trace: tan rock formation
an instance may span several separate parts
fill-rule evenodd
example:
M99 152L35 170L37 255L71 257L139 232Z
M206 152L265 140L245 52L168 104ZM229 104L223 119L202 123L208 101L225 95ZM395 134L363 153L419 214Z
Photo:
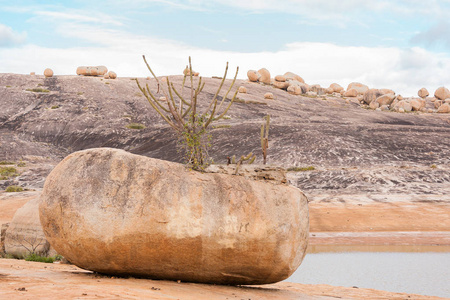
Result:
M76 72L77 75L88 76L105 76L103 75L107 74L108 70L106 66L78 66Z
M363 100L366 104L370 104L371 102L376 100L379 97L383 95L383 93L378 89L370 89L366 91L363 96Z
M437 113L450 113L450 104L446 103L442 104L437 110Z
M358 91L356 89L352 88L348 90L343 94L346 97L354 97L358 96Z
M24 206L17 210L6 232L5 240L4 244L6 253L18 258L22 258L27 256L32 253L34 253L42 256L46 256L50 249L50 245L46 239L40 223L39 214L39 206L40 202L38 196L25 204Z
M443 100L435 100L434 103L434 108L437 109L444 103Z
M383 95L390 94L395 95L395 92L393 90L389 89L380 89L380 91Z
M117 74L114 72L113 71L109 71L108 74L109 78L112 79L116 79L117 78Z
M285 82L274 81L272 84L274 87L285 90L289 87L289 82L285 81Z
M450 92L447 88L443 87L439 87L435 92L434 96L438 99L441 100L446 100L444 99L450 98Z
M421 98L425 98L430 95L429 94L429 93L427 89L425 88L421 88L418 92L418 96Z
M298 75L294 73L290 72L286 72L283 76L287 79L285 80L295 80L301 82L301 83L305 83L304 79Z
M273 93L268 92L264 94L264 98L267 99L274 99L274 97Z
M386 105L390 105L393 101L395 98L395 96L396 95L388 93L390 94L385 94L379 97L375 100L379 105L380 106Z
M249 70L247 73L247 74L249 81L253 82L257 82L261 76L257 71L253 70Z
M228 284L262 284L280 281L290 276L300 264L305 254L308 234L308 216L307 199L300 190L291 186L247 179L241 176L202 173L188 170L183 165L132 154L117 149L101 148L72 153L56 166L47 178L41 197L40 218L45 234L54 248L71 262L82 268L109 274L124 274L161 279Z
M426 101L424 99L420 98L421 99L413 98L415 99L411 99L410 101L412 108L413 111L421 111L424 107L425 109Z
M342 93L340 92L344 90L344 88L343 87L336 83L332 83L330 86L330 88L332 88L334 92L338 93Z
M5 248L4 243L6 235L6 230L8 229L9 225L9 223L3 223L5 224L1 224L0 229L0 255L6 254L5 253Z
M302 90L300 86L296 85L291 85L287 88L287 92L294 95L300 95L302 94Z
M261 76L258 81L266 84L270 84L271 82L270 72L265 68L261 68L263 69L258 70L258 72Z
M286 78L285 77L281 75L277 75L276 77L275 75L275 81L281 82L285 82L286 80Z
M364 93L368 90L369 90L368 86L358 82L353 82L348 85L347 90L348 91L352 89L355 89L358 93L359 94L364 95Z
M48 78L48 77L52 77L53 75L54 74L52 69L48 68L44 70L44 76Z
M412 111L412 106L410 102L405 100L402 100L395 104L394 109L395 110L399 112L408 112Z
M246 87L242 86L239 86L238 91L240 93L247 93L247 91Z

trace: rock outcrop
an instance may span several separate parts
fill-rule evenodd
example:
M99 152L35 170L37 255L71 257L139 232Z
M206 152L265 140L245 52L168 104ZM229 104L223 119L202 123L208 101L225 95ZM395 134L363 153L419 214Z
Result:
M34 253L43 256L48 256L50 249L50 245L46 239L40 223L39 214L39 198L37 197L28 202L16 212L6 232L4 243L5 252L17 258L22 258Z
M273 93L268 92L264 94L264 98L266 99L270 99L270 100L274 99L274 97Z
M308 234L308 216L307 199L301 191L289 185L247 179L241 176L202 173L188 170L183 165L132 154L119 149L99 148L72 153L56 166L47 178L41 197L40 218L46 237L57 252L79 267L103 273L142 276L158 279L164 279L225 284L260 284L276 282L289 277L300 264L305 254Z
M250 70L247 72L247 76L250 82L257 82L261 76L256 70Z
M302 83L305 83L304 79L300 76L294 73L290 72L286 72L283 76L287 79L285 80L295 80Z

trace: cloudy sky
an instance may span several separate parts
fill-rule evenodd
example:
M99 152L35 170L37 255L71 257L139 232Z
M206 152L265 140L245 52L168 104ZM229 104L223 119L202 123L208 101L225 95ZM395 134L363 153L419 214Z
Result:
M158 75L180 74L186 64L188 56L192 56L194 68L204 76L222 75L226 61L233 67L240 66L240 78L246 78L246 70L267 67L273 76L290 71L297 73L309 84L320 83L323 87L335 82L345 87L352 81L358 81L377 88L390 88L405 96L416 95L418 88L425 87L432 92L439 86L450 86L450 0L384 0L376 1L354 0L188 0L158 0L58 1L0 0L0 73L28 73L33 71L40 75L49 66L57 74L74 74L78 65L105 65L120 76L149 76L141 57L144 53Z

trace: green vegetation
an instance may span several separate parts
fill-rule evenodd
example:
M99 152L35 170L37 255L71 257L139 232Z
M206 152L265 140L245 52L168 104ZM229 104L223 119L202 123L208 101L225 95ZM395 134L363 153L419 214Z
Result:
M110 84L110 82L105 82L105 84Z
M156 76L147 62L145 56L143 56L144 61L148 69L153 76L157 83L158 90L153 92L149 88L148 84L141 86L137 78L135 80L140 90L154 110L163 118L178 135L178 144L181 150L184 154L184 160L193 170L203 170L213 160L209 157L208 150L211 146L212 137L208 127L214 122L223 118L235 100L238 91L237 88L232 98L228 99L228 95L235 83L239 68L237 68L235 76L229 88L219 102L219 95L224 84L228 69L228 63L227 63L222 81L215 94L207 107L202 113L198 112L197 102L198 98L204 87L205 83L202 83L202 77L194 81L193 71L190 56L189 59L189 65L184 73L183 81L180 88L176 88L174 84L166 77L164 82ZM184 94L184 88L187 79L190 84L187 98ZM157 94L163 93L165 97L166 101L161 101ZM229 103L224 105L225 100L229 100Z
M131 123L125 126L128 128L131 129L144 129L146 128L145 125L138 123Z
M12 86L10 85L6 85L6 88L10 88Z
M291 167L287 169L287 171L294 172L298 172L311 171L315 170L315 167L313 166L310 166L306 167Z
M49 90L41 88L35 88L31 89L26 89L26 91L41 93L46 93L50 92Z
M19 175L16 168L12 167L0 167L0 180L6 180L10 178L11 177L15 177Z
M52 109L58 109L59 107L59 105L55 105L50 108Z
M77 95L83 95L85 93L81 92L77 92Z
M26 165L26 163L25 162L21 160L21 161L17 163L17 166L20 167L25 167Z
M229 128L231 128L231 125L224 124L222 125L217 125L211 127L214 129Z
M433 164L429 167L431 167L433 169L437 168L437 165Z
M0 161L0 165L14 165L15 163L16 162L8 161Z
M25 190L22 187L13 185L12 186L8 186L5 191L6 192L21 192Z
M26 257L25 258L26 261L31 261L47 263L52 263L55 261L61 260L62 258L62 256L58 255L51 257L40 256L34 253L32 253Z

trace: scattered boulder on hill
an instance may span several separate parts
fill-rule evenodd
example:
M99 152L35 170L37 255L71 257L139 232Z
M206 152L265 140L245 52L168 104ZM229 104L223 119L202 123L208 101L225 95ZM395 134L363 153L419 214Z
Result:
M440 113L450 113L450 105L449 103L445 103L443 104L438 108L437 112Z
M274 81L273 83L272 81L272 85L277 88L280 89L286 90L289 86L290 86L288 81L282 82L278 81Z
M273 93L268 92L264 94L264 98L267 99L274 99L274 97Z
M442 100L437 100L437 98L434 102L434 108L437 109L445 102Z
M270 84L271 82L270 72L265 68L261 68L263 69L258 70L258 72L261 76L258 81L266 84Z
M242 86L241 85L238 89L238 92L241 93L247 93L247 91L246 87Z
M395 95L395 92L393 90L389 89L380 89L380 91L383 95L390 94Z
M344 88L338 84L336 83L332 83L329 88L332 88L334 92L339 93L344 90Z
M117 74L115 72L111 71L109 71L108 74L109 79L116 79L117 78Z
M353 82L348 85L347 90L348 91L352 89L354 89L356 90L358 94L363 95L368 90L369 90L368 86L358 82Z
M283 75L286 79L287 80L295 80L302 83L306 83L305 82L303 79L303 78L296 74L291 72L287 72Z
M289 87L288 85L287 92L290 94L296 95L300 95L302 94L302 90L300 86L296 85L290 85Z
M429 93L427 89L425 88L421 88L418 92L418 96L421 98L425 98L430 95L429 94Z
M420 98L414 98L410 100L410 101L412 108L413 111L421 111L426 105L426 101L424 99Z
M88 76L101 76L105 75L108 71L107 67L103 66L78 66L76 72L77 75Z
M44 70L44 76L48 78L48 77L52 77L53 75L54 74L52 69L48 68Z
M156 279L223 284L266 284L280 281L289 277L301 263L306 251L308 236L308 214L307 199L299 189L285 184L270 183L264 180L251 180L241 176L205 173L189 170L183 165L128 153L122 150L107 148L96 148L72 153L59 163L48 176L41 196L40 215L42 226L49 241L57 252L81 268L107 274L142 276Z
M398 112L408 112L412 111L412 106L410 102L406 100L402 100L400 101L394 105L394 110Z
M40 201L38 196L25 204L24 206L17 210L6 232L4 243L5 253L13 256L17 258L22 258L34 253L41 256L48 256L50 249L50 245L46 238L42 229L39 217L39 207Z
M286 77L281 75L278 75L274 77L275 81L280 82L284 82L286 81Z
M450 92L447 88L443 87L439 87L435 92L435 94L434 94L437 99L444 100L448 98L450 98Z
M249 81L254 82L258 82L261 76L261 74L260 74L255 70L249 70L247 73L247 74Z
M383 95L383 93L378 89L370 89L366 91L363 96L363 100L366 104L370 105L371 102L376 100L379 97Z
M186 67L183 71L183 75L190 76L190 69L187 65ZM199 72L195 72L193 69L192 74L194 76L199 76Z
M376 99L375 102L376 102L380 105L378 106L389 105L393 102L394 98L395 100L395 95L393 94L384 94Z
M358 91L356 89L352 88L348 90L343 94L343 96L348 97L357 97L358 95Z

